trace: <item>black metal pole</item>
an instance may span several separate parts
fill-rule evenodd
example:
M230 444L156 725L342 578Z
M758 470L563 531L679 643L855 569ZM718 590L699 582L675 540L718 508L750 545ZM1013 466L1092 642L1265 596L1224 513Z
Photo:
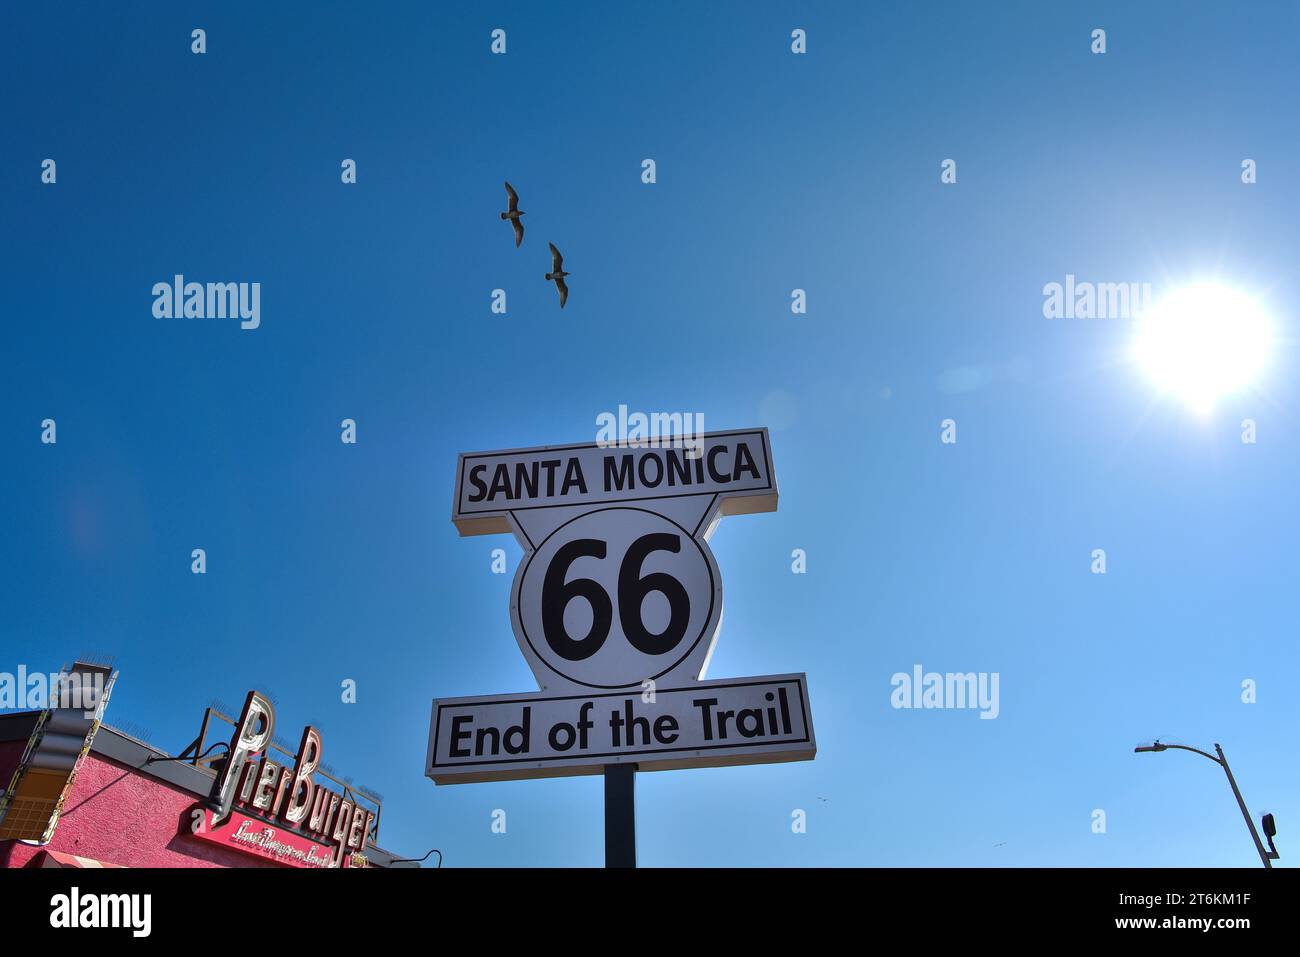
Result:
M604 770L605 792L605 863L607 868L636 868L635 805L635 774L638 766L633 763L605 765Z
M1247 809L1246 805L1226 760L1225 754L1217 742L1215 746L1219 761L1227 777L1237 802L1250 832L1253 841L1265 868L1272 868L1271 861L1259 837L1258 833Z
M1247 826L1253 842L1265 868L1272 868L1271 860L1261 841L1222 749L1218 743L1215 744L1217 757L1194 747L1177 744L1163 744L1157 740L1153 745L1136 747L1134 752L1157 752L1172 749L1187 750L1198 754L1218 764L1224 771Z

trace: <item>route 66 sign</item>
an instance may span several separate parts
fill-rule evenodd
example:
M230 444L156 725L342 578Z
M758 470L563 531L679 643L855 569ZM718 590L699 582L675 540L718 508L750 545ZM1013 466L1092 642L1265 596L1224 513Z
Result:
M511 609L515 632L544 690L562 684L601 689L638 686L646 679L658 681L679 672L698 679L710 654L721 615L721 581L706 541L694 537L693 531L649 508L618 506L585 511L556 528L527 555L516 578Z
M606 764L635 760L644 769L807 759L815 754L804 676L792 675L732 682L703 681L723 616L721 574L707 542L723 516L776 510L778 496L767 431L761 430L708 433L684 444L555 446L460 455L452 520L462 535L513 533L525 551L512 585L510 612L514 633L542 691L503 697L435 700L426 772L438 783L597 772Z

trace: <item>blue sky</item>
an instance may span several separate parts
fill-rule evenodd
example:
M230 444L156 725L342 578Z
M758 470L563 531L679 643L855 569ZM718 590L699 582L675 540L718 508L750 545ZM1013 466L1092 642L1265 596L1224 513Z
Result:
M207 701L270 687L285 738L318 720L329 764L386 795L382 844L417 857L436 845L451 865L598 865L603 859L599 778L436 787L422 776L430 698L535 689L508 623L510 576L490 574L491 549L521 554L507 537L459 538L449 519L457 452L594 440L596 415L618 409L703 412L708 428L770 427L780 511L725 520L711 543L726 585L726 613L709 678L806 671L820 753L812 763L639 775L639 856L645 865L1257 865L1221 772L1193 754L1132 755L1153 736L1226 750L1253 813L1275 812L1286 866L1289 822L1300 821L1294 555L1298 429L1293 338L1300 140L1293 127L1297 9L1288 3L996 4L501 5L325 4L280 10L249 4L27 5L6 10L0 193L6 278L0 394L1 670L52 668L86 649L115 653L122 677L109 710L173 751L191 739ZM1170 286L1211 276L1262 298L1280 336L1265 377L1203 417L1160 397L1124 357L1134 329L1128 320L1044 320L1042 287L1065 278ZM262 326L153 319L150 289L178 272L198 281L260 281ZM931 670L999 673L1001 714L891 709L890 677L919 663ZM501 220L504 178L520 190L529 233L519 251ZM562 314L546 281L548 239L564 250L572 294ZM338 441L343 417L358 421L356 446ZM807 290L808 315L790 314L793 288ZM194 547L207 549L207 575L189 573ZM1107 575L1089 573L1092 549L1107 550ZM58 421L58 445L40 444L44 418ZM340 184L342 159L358 161L358 183ZM492 289L507 290L507 315L489 312ZM791 549L807 551L807 575L790 573ZM1093 28L1107 29L1108 52L1089 53ZM193 28L207 29L207 54L189 52ZM358 681L358 703L340 703L342 679ZM958 183L939 183L944 158L958 161ZM939 422L958 422L958 443L941 444ZM507 30L507 55L488 52L496 27ZM1239 441L1244 417L1258 421L1258 443ZM1258 184L1239 181L1245 157L1258 161ZM807 30L808 53L790 53L793 28ZM57 160L57 184L39 182L44 158ZM642 159L656 159L657 183L641 183ZM808 811L807 834L790 832L795 808ZM490 831L495 808L507 810L507 834ZM1246 678L1258 681L1258 703L1241 703ZM1092 810L1106 810L1107 833L1092 833Z

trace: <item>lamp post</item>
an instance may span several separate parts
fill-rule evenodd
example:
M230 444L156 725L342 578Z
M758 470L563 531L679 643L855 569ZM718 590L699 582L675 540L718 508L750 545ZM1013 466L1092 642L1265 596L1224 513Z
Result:
M1253 841L1264 867L1272 869L1272 865L1269 853L1265 850L1242 796L1233 776L1221 746L1217 742L1215 746L1217 757L1194 747L1175 744L1166 744L1156 741L1151 745L1135 747L1135 753L1160 752L1171 749L1187 750L1200 755L1214 762L1222 767L1247 825Z

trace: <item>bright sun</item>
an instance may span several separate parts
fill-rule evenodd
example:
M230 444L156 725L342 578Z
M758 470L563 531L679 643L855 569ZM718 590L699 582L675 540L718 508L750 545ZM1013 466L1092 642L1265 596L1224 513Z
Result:
M1217 284L1203 283L1176 289L1154 304L1139 320L1134 355L1160 389L1183 399L1198 412L1209 412L1217 400L1250 384L1266 363L1272 342L1271 324L1260 306L1246 294Z

